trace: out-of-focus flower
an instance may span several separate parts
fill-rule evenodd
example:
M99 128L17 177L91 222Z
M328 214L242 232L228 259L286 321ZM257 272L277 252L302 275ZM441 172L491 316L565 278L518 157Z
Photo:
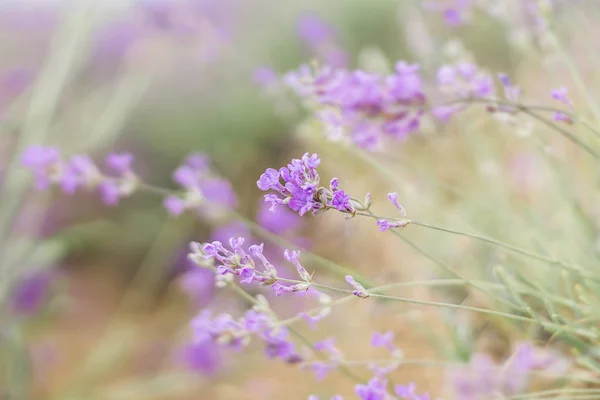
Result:
M191 371L198 371L206 375L212 375L218 371L222 363L222 357L219 350L219 347L214 345L213 341L208 340L204 341L188 343L180 349L180 356L182 360Z
M208 218L213 218L221 213L234 208L237 206L237 197L230 182L216 175L210 171L208 159L204 154L192 154L187 158L186 162L175 170L173 174L173 180L183 188L183 193L178 195L170 195L165 198L164 205L168 212L176 216L181 214L187 210L192 210Z
M471 98L487 97L493 95L494 91L493 81L491 77L479 70L476 65L469 63L459 63L455 65L447 65L443 66L438 70L437 77L438 88L445 93L451 94L460 98Z
M401 229L405 227L409 224L409 221L404 220L396 221L391 221L387 219L379 219L376 223L380 231L384 232L390 229L398 228Z
M16 283L11 292L10 299L10 308L15 314L22 315L31 315L41 308L46 301L50 292L52 284L56 276L55 271L46 270L35 272L26 276L21 280Z
M66 194L74 194L78 189L99 190L104 203L108 205L116 205L121 198L129 196L138 188L139 180L130 167L134 157L128 153L110 153L105 160L105 165L110 172L105 174L101 172L92 159L87 155L74 155L67 161L62 159L60 152L57 148L48 146L29 146L22 155L22 164L33 172L35 180L35 186L41 190L47 189L51 184L58 184Z
M327 128L328 135L332 140L349 139L358 146L371 150L381 147L384 136L402 139L419 128L426 100L422 90L423 86L418 67L401 61L396 64L395 73L388 75L384 75L357 70L351 71L326 67L312 69L303 65L299 70L286 74L285 81L298 95L313 103L318 117Z
M556 377L564 376L571 367L571 363L563 356L550 350L537 348L528 343L522 343L517 346L512 356L502 365L495 364L487 354L475 354L469 364L463 368L453 371L451 377L451 384L456 394L459 398L467 400L483 398L498 394L506 396L512 396L526 392L530 382L530 372L537 371L551 372L553 366L557 367L554 371Z
M209 342L213 345L218 344L237 349L244 347L250 342L252 335L256 335L265 342L265 352L268 358L279 358L288 363L294 364L300 362L302 358L295 348L294 344L289 337L289 332L285 327L277 326L277 321L266 312L255 307L251 310L247 311L242 318L235 320L230 314L223 314L213 317L209 310L203 310L191 323L193 334L192 343L198 342L203 343Z

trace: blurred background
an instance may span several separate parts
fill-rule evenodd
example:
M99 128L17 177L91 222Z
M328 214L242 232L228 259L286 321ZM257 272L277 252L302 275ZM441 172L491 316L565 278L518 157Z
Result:
M271 246L275 258L287 246L252 228L254 223L296 245L354 271L377 284L449 277L414 248L380 232L371 220L345 220L342 215L306 216L281 233L276 223L292 215L266 215L255 181L267 167L277 168L308 151L321 155L323 181L338 176L344 188L358 198L371 191L377 209L393 212L384 195L395 190L412 217L544 248L571 260L595 260L598 250L595 225L599 216L585 182L595 168L563 138L527 120L505 125L480 110L469 110L445 126L429 119L414 136L388 146L379 163L389 172L383 175L351 148L328 143L299 102L279 82L284 73L310 61L387 73L398 59L419 64L425 81L434 82L437 68L446 63L470 60L493 76L503 71L519 84L533 104L551 102L550 89L577 83L551 41L541 10L546 2L519 0L479 1L450 18L444 7L454 7L454 1L378 0L223 0L21 1L3 0L0 5L0 130L1 171L0 228L3 289L1 353L4 373L0 385L12 399L305 399L311 392L326 396L352 393L352 385L339 373L318 384L311 372L266 359L258 345L238 354L212 347L188 348L189 320L204 308L240 314L250 305L226 290L215 289L212 274L194 270L185 257L190 240L202 242L241 234ZM519 340L543 340L539 332L518 330L511 324L444 309L372 301L341 305L315 330L300 328L313 342L334 335L350 359L378 356L368 345L372 331L392 330L407 359L429 361L405 365L393 377L400 383L415 382L420 389L446 398L447 363L463 363L476 351L484 351L501 361ZM192 152L208 154L213 171L233 183L237 216L187 214L176 218L165 212L161 195L140 192L111 208L92 193L67 195L57 190L32 190L31 175L20 166L20 154L31 144L57 145L66 155L89 154L97 161L112 151L132 152L134 170L144 181L158 187L175 188L171 174ZM552 287L560 279L529 263L460 237L414 229L408 236L471 279L492 279L495 266L513 264ZM580 72L578 79L595 88L598 82L597 1L552 1L552 29ZM451 289L406 288L398 296L492 307L493 302L459 287ZM578 173L557 187L545 151L549 149L563 161L571 160ZM288 316L315 305L313 296L300 296L273 302L274 309ZM322 282L343 286L343 278L315 261L303 263ZM567 191L580 200L580 211L568 206ZM574 103L586 95L572 92Z

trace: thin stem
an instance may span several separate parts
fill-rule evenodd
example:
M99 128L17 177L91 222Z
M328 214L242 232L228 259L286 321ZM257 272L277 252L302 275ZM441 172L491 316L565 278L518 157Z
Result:
M600 160L600 154L590 146L579 139L567 130L554 123L534 112L532 110L548 111L559 112L564 114L575 121L579 120L574 115L564 111L550 107L538 106L528 106L494 99L476 98L470 98L466 99L460 99L445 103L440 105L465 104L480 103L511 107L526 114L558 132L566 138L580 147L589 154ZM600 133L589 124L585 125L596 135L600 137Z
M369 211L370 212L357 212L356 215L364 216L376 219L385 219L397 221L405 221L412 225L415 225L435 230L462 236L468 237L494 245L528 257L534 259L548 263L552 265L558 265L566 269L577 272L583 276L596 280L600 280L598 277L581 268L563 263L550 257L543 256L525 249L521 248L499 240L478 234L465 232L439 226L415 220L384 217L376 215Z

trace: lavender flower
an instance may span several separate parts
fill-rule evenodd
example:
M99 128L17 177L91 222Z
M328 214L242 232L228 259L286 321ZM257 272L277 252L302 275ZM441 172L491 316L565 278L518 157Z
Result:
M220 354L218 346L216 346L209 340L204 341L189 343L180 349L180 357L189 369L193 371L198 371L206 375L211 375L217 372L222 362L221 354Z
M557 377L562 376L570 370L571 364L565 358L551 351L537 348L528 343L517 346L513 355L502 365L495 364L487 354L476 354L468 365L454 372L451 376L451 382L455 392L460 399L475 399L489 397L495 394L510 396L526 392L529 385L529 377L531 372L535 370L553 370L553 366L557 367L555 371Z
M353 276L349 275L348 274L345 278L347 283L353 287L354 289L353 294L358 297L362 298L366 298L370 296L369 295L366 290L361 284L357 282Z
M398 195L396 192L392 192L387 194L388 199L400 213L402 216L406 216L406 211L402 205L398 202Z
M196 153L191 155L186 159L185 163L176 169L173 174L173 179L177 184L183 188L183 194L179 195L170 195L165 198L163 204L167 211L174 216L180 215L187 210L192 210L208 218L213 218L221 212L237 207L237 198L230 182L220 177L214 175L210 170L208 157L203 154Z
M223 314L213 317L210 311L204 310L192 320L191 325L193 333L192 343L204 343L208 341L236 349L240 349L249 344L252 335L256 335L264 341L266 355L270 358L279 358L288 363L294 364L299 362L303 359L295 349L295 345L289 338L289 333L285 327L277 326L277 321L266 311L257 306L247 311L241 319L235 320L230 314Z
M217 271L217 282L222 281L223 277L232 276L238 276L242 283L258 282L271 287L276 295L305 291L309 289L312 277L299 262L300 251L284 250L284 258L295 266L299 276L305 282L287 286L277 283L278 277L276 268L263 254L264 244L248 246L248 254L242 247L245 241L243 237L233 237L229 239L229 249L225 248L221 242L217 241L202 244L194 243L190 245L192 252L189 256L191 260L200 266L205 266L207 262ZM260 262L263 267L263 271L257 270L256 266Z
M568 97L568 89L565 87L560 87L562 88L552 89L551 94L552 98L563 103L571 108L573 107L573 103L572 102Z
M386 332L387 333L374 332L372 336L371 343L372 347L384 347L391 351L395 351L397 347L393 345L394 334L390 331Z
M492 95L494 86L491 77L485 74L478 69L476 65L468 63L459 63L455 65L447 65L443 66L438 70L437 77L438 88L444 93L451 94L460 98L484 98Z
M405 227L409 224L409 221L405 220L396 221L392 221L385 219L379 219L376 223L379 228L380 231L384 232L390 229L398 228L401 229Z
M400 385L395 385L395 392L401 399L406 400L429 400L430 398L429 394L417 395L415 393L415 388L416 388L414 383L410 383L406 386Z
M388 381L377 378L373 378L365 385L360 384L355 386L355 391L358 397L362 400L384 400L389 397L386 387Z
M422 91L422 83L418 66L399 61L396 65L395 73L386 76L359 70L351 71L326 67L312 69L303 65L299 70L286 74L285 81L300 96L315 104L317 111L316 115L324 124L329 137L336 140L347 137L355 144L369 150L373 150L381 146L384 135L398 139L402 139L419 128L421 117L424 113L425 97Z
M316 169L320 165L320 160L316 154L305 153L301 160L295 158L286 167L282 167L279 171L271 168L267 169L261 176L257 183L258 188L264 191L270 190L276 192L264 196L265 201L272 204L270 210L274 212L281 205L286 205L301 216L310 210L315 215L330 208L334 208L344 213L353 215L355 210L348 195L337 187L337 179L333 179L329 189L319 186L320 178Z
M10 297L10 307L15 314L24 316L33 314L41 307L48 297L55 275L52 271L45 270L30 274L15 284Z
M35 186L41 190L47 189L51 184L58 184L66 194L73 194L80 188L91 190L98 189L104 203L108 205L116 205L121 198L131 195L138 188L138 179L131 169L132 155L128 153L111 153L106 157L105 164L110 173L104 175L88 155L74 155L67 161L62 158L57 148L46 146L31 146L22 154L22 164L33 172L35 180Z
M568 98L568 90L565 86L560 88L551 90L551 94L552 98L563 103L572 109L573 105L572 101ZM560 112L555 112L553 115L553 120L570 124L573 122L572 118L564 113Z

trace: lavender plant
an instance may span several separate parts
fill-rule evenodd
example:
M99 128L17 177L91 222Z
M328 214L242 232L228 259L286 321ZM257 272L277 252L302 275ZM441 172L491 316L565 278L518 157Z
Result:
M454 54L429 70L412 61L399 60L386 72L351 66L334 29L314 16L306 16L298 23L298 33L305 46L318 60L281 75L266 67L255 71L254 80L262 86L298 99L308 114L301 127L310 132L306 152L281 167L273 165L251 180L264 195L254 218L247 218L233 184L220 173L205 153L191 153L171 175L177 189L162 187L136 168L137 160L131 152L110 152L100 164L89 151L63 157L61 148L44 144L42 126L29 122L27 139L18 144L22 167L29 171L39 192L58 188L66 195L92 194L112 208L137 196L153 196L171 220L197 218L212 228L212 240L191 242L182 263L192 263L181 278L181 287L199 309L185 333L186 343L171 353L194 373L217 374L222 365L259 345L270 362L312 373L319 384L339 375L350 382L332 390L316 383L308 399L429 400L428 390L441 398L462 400L563 398L578 399L598 397L600 362L596 348L600 338L598 327L597 218L594 203L579 193L595 193L600 155L595 102L582 107L563 85L546 92L542 105L530 105L526 90L502 72L490 73L467 54ZM393 315L401 305L433 310L449 332L449 344L431 343L441 355L435 359L416 359L405 354L411 345L398 339L396 332L371 329L368 321L345 321L350 332L357 323L371 331L371 342L358 345L385 356L357 358L336 336L320 335L344 303L380 308ZM319 255L302 228L315 221L348 226L353 235L364 229L379 242L392 236L400 251L429 264L422 272L428 279L388 281L378 274L379 265L369 265L367 271ZM47 296L52 275L45 272L28 279L5 279L1 300L13 304L0 338L17 361L24 359L18 314L32 313ZM521 146L549 175L539 194L511 189L526 173L518 166L511 177L502 176L496 167ZM550 42L548 50L565 55L552 27L554 15L549 1L528 2L527 11L535 16L535 32ZM427 2L424 9L440 13L450 26L468 22L484 2ZM519 343L497 356L477 348L471 336L490 328L510 335ZM422 388L404 377L403 370L412 365L444 368L447 381ZM460 177L451 176L456 165L436 165L454 146L464 153L466 169L475 164L479 170L462 171L465 176L475 175L473 184L463 185ZM364 193L356 185L349 166L335 160L336 151L365 164L370 178ZM230 291L246 303L245 309L219 310L209 304L218 293ZM430 165L414 165L398 156L403 146L426 154ZM12 220L10 213L27 187L14 177L15 196L0 213L0 219ZM145 10L160 29L171 26L171 13L158 8ZM417 287L438 289L412 297L406 290ZM574 81L582 82L568 57L564 59ZM520 216L515 197L529 196ZM12 399L26 392L17 379ZM489 14L504 21L507 17L497 10ZM410 329L435 330L415 323ZM391 205L392 215L378 211ZM509 139L493 136L519 133ZM332 168L334 177L321 181ZM80 395L79 386L67 395ZM59 97L60 87L49 93ZM280 306L293 304L281 313ZM387 182L375 186L376 178Z

